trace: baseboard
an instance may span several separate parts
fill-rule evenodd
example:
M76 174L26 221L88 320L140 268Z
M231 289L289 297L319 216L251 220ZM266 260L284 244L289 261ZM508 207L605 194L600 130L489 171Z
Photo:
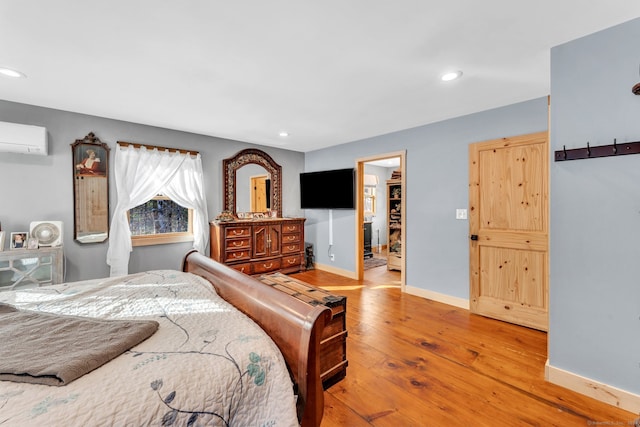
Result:
M640 414L640 395L629 392L576 374L562 369L551 366L548 359L545 365L545 379L549 382L588 396L602 402L618 407L636 414Z
M409 294L421 297L442 303L468 310L470 309L470 304L468 299L461 298L423 289L410 286L405 286L405 292Z
M355 272L350 271L338 268L325 264L315 263L314 266L316 269L328 272L349 278L357 280L358 278Z

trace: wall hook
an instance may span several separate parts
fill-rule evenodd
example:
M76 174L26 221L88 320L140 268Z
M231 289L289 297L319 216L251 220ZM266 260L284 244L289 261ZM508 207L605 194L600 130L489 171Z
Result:
M594 158L632 154L640 154L640 141L632 142L626 142L618 146L616 138L613 143L613 144L591 147L589 141L586 147L571 149L567 150L565 145L563 145L562 149L555 151L555 160L558 161L572 160Z

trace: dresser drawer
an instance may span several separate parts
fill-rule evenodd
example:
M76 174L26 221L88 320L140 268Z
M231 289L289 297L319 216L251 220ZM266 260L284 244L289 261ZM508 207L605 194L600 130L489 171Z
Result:
M243 238L226 239L225 242L225 250L230 251L228 250L243 249L247 249L251 247L251 241L250 237L245 237Z
M300 266L302 262L302 256L299 254L295 255L289 256L284 256L282 259L282 268L285 269L290 268L288 267Z
M278 259L273 259L255 262L252 263L252 274L258 274L265 273L281 269L281 258L276 258Z
M281 249L281 250L283 254L288 254L297 253L301 252L301 246L299 242L296 242L292 243L284 243Z
M250 237L251 235L251 227L249 226L239 226L235 227L226 227L225 230L225 235L226 239L241 237Z
M297 223L295 224L284 224L282 229L283 233L299 233L301 230L301 224Z
M282 244L285 245L289 243L296 243L300 242L300 233L295 233L293 234L283 234L282 239Z
M229 266L234 269L248 275L252 274L251 273L251 263L242 263L238 264L230 264Z
M229 262L243 260L249 260L251 257L251 251L248 249L244 250L232 251L226 251L225 254L225 262Z

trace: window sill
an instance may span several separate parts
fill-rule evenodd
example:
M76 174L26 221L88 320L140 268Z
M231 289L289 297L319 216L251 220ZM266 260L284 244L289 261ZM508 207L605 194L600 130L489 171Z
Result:
M158 245L175 243L190 242L194 241L193 235L190 234L186 235L167 234L165 235L158 235L136 236L132 236L132 247L145 246Z

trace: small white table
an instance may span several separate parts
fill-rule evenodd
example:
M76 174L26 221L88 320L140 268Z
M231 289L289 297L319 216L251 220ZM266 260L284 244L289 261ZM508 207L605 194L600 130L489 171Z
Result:
M47 285L58 284L63 282L63 247L45 247L37 249L20 249L0 251L0 291L7 290L12 290L37 287Z

